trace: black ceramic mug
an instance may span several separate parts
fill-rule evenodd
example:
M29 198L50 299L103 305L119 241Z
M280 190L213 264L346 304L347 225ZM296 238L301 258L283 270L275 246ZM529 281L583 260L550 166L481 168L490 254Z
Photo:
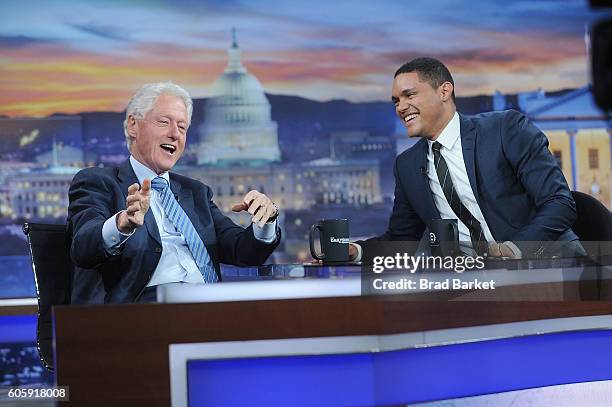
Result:
M458 223L457 219L432 219L432 220L429 226L429 238L432 255L444 257L447 256L456 256L460 255L459 244Z
M349 262L349 223L347 219L323 219L311 227L309 239L311 253L312 257L318 260L322 260L324 264L345 263ZM321 253L316 253L314 242L314 235L317 228L320 233L320 239Z

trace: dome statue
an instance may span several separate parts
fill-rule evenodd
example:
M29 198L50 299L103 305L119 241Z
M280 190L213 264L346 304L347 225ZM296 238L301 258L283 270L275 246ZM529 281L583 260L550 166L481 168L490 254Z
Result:
M271 118L271 107L260 81L247 71L241 60L241 52L236 41L235 30L233 30L233 42L228 50L229 60L224 72L213 84L213 96L206 101L204 108L205 120L199 128L199 139L198 164L219 165L260 165L280 161L280 152L278 144L277 125Z

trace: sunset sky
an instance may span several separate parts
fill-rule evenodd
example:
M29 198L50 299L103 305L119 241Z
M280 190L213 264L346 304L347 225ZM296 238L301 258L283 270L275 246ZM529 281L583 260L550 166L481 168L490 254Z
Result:
M589 81L585 45L585 27L601 15L588 9L587 0L577 0L365 1L197 1L24 1L0 4L0 114L12 116L40 116L56 112L71 113L90 111L122 110L133 91L144 82L171 80L184 86L196 97L210 96L210 86L222 72L226 62L226 50L231 42L231 28L236 27L245 65L263 84L267 92L302 96L317 100L344 99L355 101L389 100L392 74L399 65L415 56L432 55L446 63L454 74L458 96L489 94L496 90L511 93L542 88L549 90L581 87Z

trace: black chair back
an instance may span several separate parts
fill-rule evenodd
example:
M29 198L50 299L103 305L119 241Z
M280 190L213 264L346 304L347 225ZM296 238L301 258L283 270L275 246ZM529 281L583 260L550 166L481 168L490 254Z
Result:
M599 201L595 198L585 193L577 191L572 191L573 198L576 204L577 214L577 219L571 229L578 235L580 240L585 242L594 241L602 242L605 241L612 241L612 213Z
M69 304L71 295L72 264L70 256L70 239L65 225L25 223L23 229L28 241L35 281L38 304L37 339L37 345L42 364L50 371L54 371L53 352L53 332L52 309L53 305L62 305Z
M577 217L572 229L578 236L587 254L588 259L592 262L591 267L591 271L596 271L597 275L597 296L593 297L592 292L584 287L590 286L586 283L581 283L581 291L583 299L609 299L612 287L608 282L607 272L603 273L612 265L612 213L600 202L595 198L587 194L576 191L571 191L576 205ZM583 294L588 292L592 294Z

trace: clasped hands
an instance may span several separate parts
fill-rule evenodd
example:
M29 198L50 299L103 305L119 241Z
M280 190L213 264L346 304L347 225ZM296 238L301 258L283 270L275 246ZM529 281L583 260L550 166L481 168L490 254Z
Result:
M514 249L506 242L491 242L487 245L489 246L488 255L490 257L499 257L513 259L517 259L521 257L520 253L516 253Z
M122 211L117 215L116 220L117 227L120 232L124 234L130 234L137 228L143 225L145 216L150 207L151 179L145 179L141 187L137 182L128 187L128 194L126 200L126 209ZM264 194L256 190L251 190L246 194L241 202L232 206L231 210L235 212L248 211L253 217L251 222L256 223L261 227L267 222L275 220L278 215L278 207Z

